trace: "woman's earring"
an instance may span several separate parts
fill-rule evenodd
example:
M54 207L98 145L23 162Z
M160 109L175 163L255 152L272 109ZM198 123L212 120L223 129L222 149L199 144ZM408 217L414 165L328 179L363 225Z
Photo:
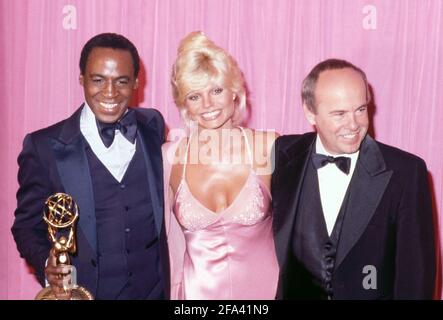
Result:
M236 97L235 93L234 95L233 93L233 99L235 102Z

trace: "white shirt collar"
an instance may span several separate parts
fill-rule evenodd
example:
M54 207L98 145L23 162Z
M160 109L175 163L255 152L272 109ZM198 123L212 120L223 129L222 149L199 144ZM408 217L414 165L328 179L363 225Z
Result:
M80 118L80 129L83 135L90 146L93 152L97 157L105 166L110 172L119 182L122 180L136 149L136 142L133 144L126 139L120 132L119 130L116 130L113 143L108 148L104 145L99 133L95 116L88 104L85 102Z
M359 154L359 150L356 151L356 152L349 154L340 154L334 155L327 151L323 144L319 135L317 134L316 144L315 147L316 153L330 156L337 157L342 156L351 158L351 167L352 165L354 166Z
M98 138L101 140L101 139L98 132L98 126L96 120L95 115L88 104L85 101L84 106L81 115L80 126L81 124L81 132L85 132Z

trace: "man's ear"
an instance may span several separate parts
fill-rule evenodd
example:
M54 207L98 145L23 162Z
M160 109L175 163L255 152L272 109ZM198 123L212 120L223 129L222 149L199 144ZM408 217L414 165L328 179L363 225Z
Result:
M135 80L133 88L134 90L138 88L139 84L139 81L138 76Z
M79 82L82 87L84 84L84 78L82 74L80 74L79 78Z
M316 116L314 112L309 109L306 105L306 104L303 103L303 108L305 116L309 123L313 126L316 124L316 119L315 121Z

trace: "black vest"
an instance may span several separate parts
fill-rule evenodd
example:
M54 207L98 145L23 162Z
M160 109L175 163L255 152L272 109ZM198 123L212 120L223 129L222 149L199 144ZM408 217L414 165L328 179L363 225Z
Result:
M321 203L317 171L310 160L304 180L295 222L292 243L292 248L293 254L291 267L295 269L293 274L295 278L291 280L294 290L291 294L292 298L313 299L333 299L334 292L333 291L332 280L338 244L343 220L348 200L348 190L345 196L334 226L330 236L328 234Z
M87 148L87 155L90 167L94 198L97 230L98 274L98 283L96 299L164 299L159 252L159 244L151 201L144 158L141 148L137 145L136 151L121 182L117 181L95 155L90 148Z

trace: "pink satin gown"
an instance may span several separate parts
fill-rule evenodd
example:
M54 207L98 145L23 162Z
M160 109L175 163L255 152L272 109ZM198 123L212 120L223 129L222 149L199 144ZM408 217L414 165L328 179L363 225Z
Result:
M262 181L255 173L251 167L247 181L231 205L221 212L216 213L206 208L193 196L185 179L186 164L185 163L182 179L177 191L174 204L174 212L183 230L186 243L186 250L184 258L183 289L183 299L275 299L278 277L278 263L276 258L272 230L271 196L269 191ZM242 128L249 156L252 162L252 153Z

